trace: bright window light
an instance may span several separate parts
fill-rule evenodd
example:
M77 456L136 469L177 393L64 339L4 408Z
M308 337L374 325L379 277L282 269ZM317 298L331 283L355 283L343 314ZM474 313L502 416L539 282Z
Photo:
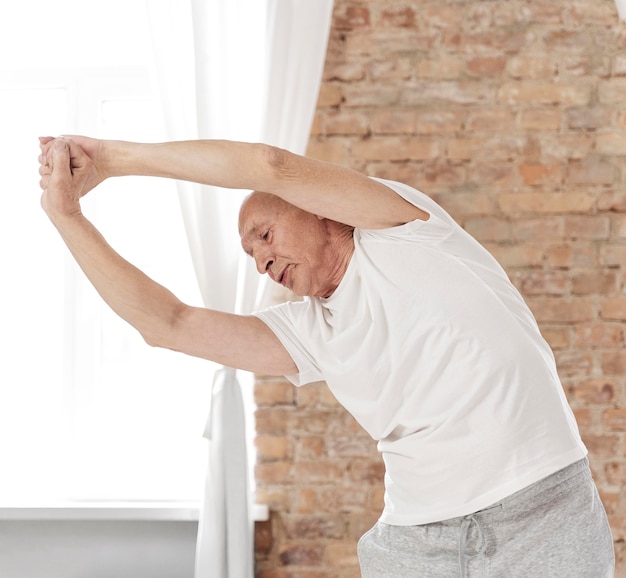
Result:
M0 175L0 241L3 273L0 294L4 309L0 338L2 362L0 366L0 505L70 500L200 500L206 449L202 433L208 409L213 366L209 362L146 346L140 336L108 309L78 269L39 204L38 135L78 134L142 141L165 140L163 121L149 74L151 54L143 0L111 0L99 3L70 0L28 0L0 7L0 155L3 160ZM128 178L106 183L86 197L83 209L120 253L189 304L201 305L173 182L159 179Z

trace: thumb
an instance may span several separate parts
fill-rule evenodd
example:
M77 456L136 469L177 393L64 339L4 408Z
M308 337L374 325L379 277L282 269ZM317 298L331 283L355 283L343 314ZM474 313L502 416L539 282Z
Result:
M70 154L67 142L63 139L57 138L54 142L51 151L50 166L52 173L52 177L62 178L67 176L71 173L70 166Z
M84 151L81 147L70 139L62 139L66 144L68 149L70 170L73 172L82 170L91 163L91 159Z

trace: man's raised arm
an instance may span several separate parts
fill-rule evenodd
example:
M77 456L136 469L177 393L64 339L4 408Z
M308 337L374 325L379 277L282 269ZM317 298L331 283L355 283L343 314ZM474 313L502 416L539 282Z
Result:
M167 348L215 361L225 365L270 375L282 375L296 373L296 368L290 356L265 324L255 317L234 315L185 305L166 289L151 279L116 253L81 211L79 200L93 184L94 164L78 145L63 139L56 139L47 146L41 160L47 168L41 171L42 206L57 229L77 262L101 296L115 312L137 329L149 345Z
M308 212L355 227L377 229L390 227L418 219L428 219L428 214L409 203L383 184L348 168L305 157L268 145L216 140L185 141L145 144L117 141L103 141L82 137L69 137L84 149L94 163L88 185L92 187L105 178L115 176L138 175L164 177L201 183L225 188L256 190L274 194ZM43 139L44 154L54 140Z

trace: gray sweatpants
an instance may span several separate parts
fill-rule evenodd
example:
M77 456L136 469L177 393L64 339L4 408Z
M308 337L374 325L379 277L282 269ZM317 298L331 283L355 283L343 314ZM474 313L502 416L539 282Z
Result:
M587 459L583 459L488 508L467 516L419 526L393 526L379 522L360 539L358 549L362 578L609 578L613 576L615 560L612 538L606 515L590 473Z

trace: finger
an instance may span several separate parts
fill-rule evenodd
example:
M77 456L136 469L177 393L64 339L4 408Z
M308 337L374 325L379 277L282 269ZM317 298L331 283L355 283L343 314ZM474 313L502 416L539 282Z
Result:
M40 165L38 173L39 171L40 176L44 176L52 174L50 169L49 166L45 165Z
M91 159L84 151L79 145L74 142L69 138L63 137L63 139L67 144L69 150L70 160L70 167L73 169L79 169L84 167L86 163L90 163Z
M62 139L55 139L51 151L50 161L51 179L58 180L62 180L70 175L70 161L69 148L67 142Z

